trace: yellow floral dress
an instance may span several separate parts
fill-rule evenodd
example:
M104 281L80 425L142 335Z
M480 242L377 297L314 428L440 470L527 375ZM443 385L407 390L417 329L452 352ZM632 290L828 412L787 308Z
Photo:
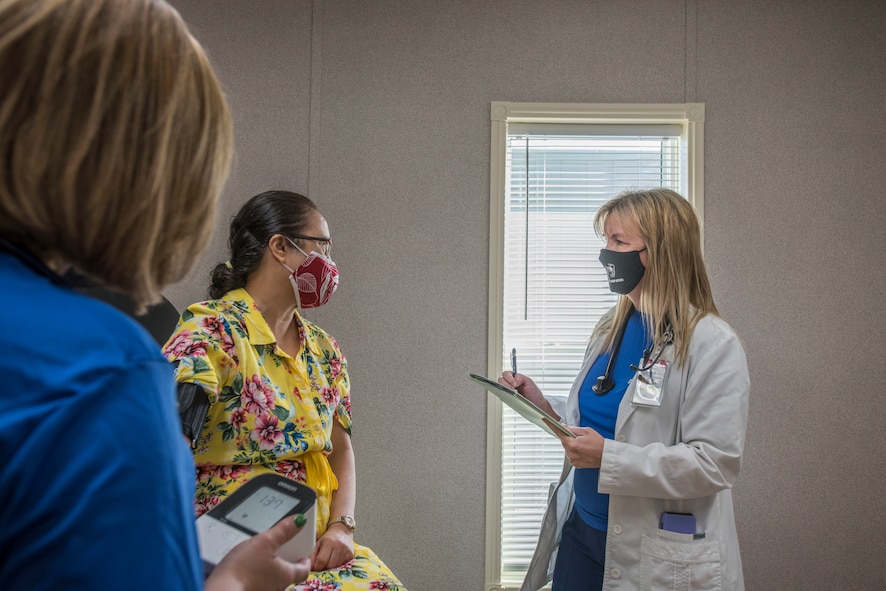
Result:
M332 450L331 433L335 419L350 433L351 427L349 383L346 360L332 336L296 313L294 317L300 333L301 349L294 358L278 347L272 331L245 289L235 289L219 299L191 305L183 314L174 333L163 349L168 361L177 362L176 380L200 385L209 395L210 408L194 452L196 465L196 513L200 516L254 475L272 471L312 486L317 492L317 532L321 536L328 524L331 497L338 484L326 457ZM312 573L299 589L323 591L374 589L405 591L399 581L369 548L355 544L356 558L337 569Z

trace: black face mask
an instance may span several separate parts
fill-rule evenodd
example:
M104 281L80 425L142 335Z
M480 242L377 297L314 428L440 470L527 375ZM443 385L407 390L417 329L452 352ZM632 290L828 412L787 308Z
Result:
M599 260L606 271L610 289L614 294L627 295L638 285L645 272L645 268L641 262L640 253L647 248L641 250L626 252L620 252L604 249L600 251Z

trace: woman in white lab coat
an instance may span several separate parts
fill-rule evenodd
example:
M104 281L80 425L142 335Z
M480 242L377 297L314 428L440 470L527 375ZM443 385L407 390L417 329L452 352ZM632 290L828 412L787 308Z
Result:
M744 583L730 489L738 476L746 430L749 378L744 350L734 331L717 313L702 257L698 219L692 205L671 190L657 189L623 193L600 208L595 221L597 231L607 242L599 257L607 271L611 290L621 295L616 306L601 319L591 338L582 368L565 403L555 409L528 376L506 372L499 379L568 425L577 437L560 436L568 459L544 517L539 542L521 590L535 591L553 579L553 591L682 589L687 590L742 590Z

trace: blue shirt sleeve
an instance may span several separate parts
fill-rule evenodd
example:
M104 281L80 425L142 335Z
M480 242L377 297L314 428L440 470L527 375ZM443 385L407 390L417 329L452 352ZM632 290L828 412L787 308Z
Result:
M158 355L124 367L101 368L72 374L66 382L68 391L55 392L7 410L0 420L2 449L16 448L2 471L0 555L0 578L6 591L77 589L105 589L195 591L203 587L193 513L194 462L182 436L175 411L172 367Z

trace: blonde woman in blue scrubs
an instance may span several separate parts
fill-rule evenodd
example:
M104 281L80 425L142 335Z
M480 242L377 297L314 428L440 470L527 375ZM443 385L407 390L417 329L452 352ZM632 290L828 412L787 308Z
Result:
M599 257L606 270L611 290L620 295L617 305L600 320L592 335L582 367L566 401L555 408L528 376L506 372L499 379L569 426L577 438L560 436L566 455L566 466L543 519L538 545L521 590L538 590L553 578L553 591L628 590L646 589L741 590L744 586L731 491L739 472L746 431L749 378L744 350L732 327L719 317L703 262L698 217L689 203L671 190L656 189L623 193L601 207L595 219L596 230L607 242Z

